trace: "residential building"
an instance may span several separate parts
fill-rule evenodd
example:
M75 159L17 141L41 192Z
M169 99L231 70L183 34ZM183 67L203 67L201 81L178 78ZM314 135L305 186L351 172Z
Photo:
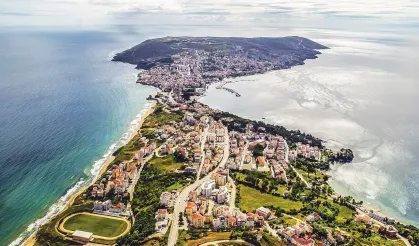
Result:
M172 195L171 194L170 192L163 192L160 197L160 206L166 206L166 208L169 204L171 200Z
M272 214L270 210L264 207L260 207L256 209L256 213L259 215L264 217L264 219L268 219L271 215Z
M194 213L192 216L192 225L197 228L200 228L204 226L204 216L202 216L202 215L198 213Z
M99 211L108 211L111 206L112 206L111 201L112 200L108 200L103 202L99 201L95 201L94 204L94 210Z
M167 215L167 209L158 209L156 213L156 219L158 220L162 220L166 219Z
M205 181L201 186L201 194L206 197L212 196L211 195L212 191L214 190L216 185L214 180L207 180L209 181Z

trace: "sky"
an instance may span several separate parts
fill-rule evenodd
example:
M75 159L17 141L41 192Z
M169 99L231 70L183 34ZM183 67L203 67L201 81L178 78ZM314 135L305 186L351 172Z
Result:
M286 22L289 18L297 18L302 21L307 20L314 20L318 22L332 18L343 18L384 20L388 23L412 25L419 25L416 19L419 14L419 0L399 0L395 1L373 0L338 0L334 1L326 0L308 0L304 1L282 0L277 1L267 0L246 0L242 1L216 0L202 0L198 1L186 0L62 0L0 0L0 26L69 26L90 28L115 22L115 18L123 22L126 17L128 21L146 16L162 15L166 18L159 18L160 23L175 16L181 16L185 18L178 21L187 21L193 19L203 22L207 21L227 23L253 23L257 21L262 23L273 24L282 19ZM154 22L154 18L146 18L150 23Z

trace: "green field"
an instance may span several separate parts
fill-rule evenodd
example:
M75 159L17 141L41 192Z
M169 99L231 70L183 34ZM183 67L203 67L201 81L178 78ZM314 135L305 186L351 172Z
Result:
M156 157L154 158L149 161L149 164L161 170L162 171L169 172L172 170L179 168L183 165L183 162L176 162L176 161L173 154L162 157L161 157L162 158Z
M336 221L342 223L349 219L353 219L355 211L345 206L340 206L339 208L339 212L337 218L336 216Z
M275 206L288 211L292 209L300 210L303 206L303 203L299 201L294 201L280 197L271 195L269 194L263 193L253 188L244 185L240 185L240 197L241 195L240 204L240 208L248 212L256 210L256 208L263 206Z
M149 127L153 127L153 128L162 126L172 121L179 122L183 117L183 115L179 113L170 113L163 110L164 106L160 104L157 104L156 107L155 111L146 118L143 125L144 128Z
M85 214L78 214L71 217L63 224L64 229L72 231L80 230L93 233L94 235L106 237L116 237L122 234L126 229L128 225L125 221L120 220L107 217Z

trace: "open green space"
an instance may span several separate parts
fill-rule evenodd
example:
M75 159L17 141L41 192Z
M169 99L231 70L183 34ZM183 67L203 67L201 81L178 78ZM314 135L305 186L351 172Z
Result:
M240 202L240 206L241 210L244 210L248 212L253 211L257 208L263 206L270 206L279 207L287 211L294 209L298 210L303 207L303 203L300 201L295 201L283 198L283 197L273 195L260 192L260 191L245 185L240 185L240 195L241 197Z
M261 242L261 246L283 246L287 245L286 243L282 241L278 238L273 236L268 233L264 233Z
M183 115L181 114L166 112L164 109L164 105L160 104L157 104L156 107L155 111L146 118L144 122L143 127L158 127L167 124L172 121L178 122L179 121L183 118Z
M97 236L110 237L116 237L120 235L125 231L128 226L127 222L109 217L98 216L91 214L86 214L77 214L69 218L65 221L63 225L64 229L72 231L79 230L90 232Z
M349 219L353 219L355 211L345 206L341 206L340 204L339 208L339 212L336 218L336 220L337 222L342 223Z
M149 164L158 169L165 172L169 172L176 169L180 168L183 164L183 162L177 162L175 159L173 154L171 154L164 157L156 157L150 160L149 163Z
M176 245L181 246L196 246L200 245L204 243L216 241L221 240L229 240L230 238L231 232L209 232L201 233L197 231L192 230L191 232L182 230L179 231L179 236L178 241ZM197 237L200 233L202 236L202 238Z

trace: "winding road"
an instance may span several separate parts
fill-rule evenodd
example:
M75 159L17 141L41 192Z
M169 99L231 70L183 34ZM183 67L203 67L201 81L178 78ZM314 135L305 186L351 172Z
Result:
M174 246L177 242L179 226L178 219L179 213L184 211L185 206L188 199L189 192L194 190L201 186L204 182L210 180L211 175L217 171L217 168L216 168L207 175L201 179L197 179L194 183L182 190L182 191L177 198L174 205L174 211L172 217L172 221L168 241L168 246ZM226 128L225 135L224 152L223 157L218 167L224 168L229 156L229 143L228 132Z

